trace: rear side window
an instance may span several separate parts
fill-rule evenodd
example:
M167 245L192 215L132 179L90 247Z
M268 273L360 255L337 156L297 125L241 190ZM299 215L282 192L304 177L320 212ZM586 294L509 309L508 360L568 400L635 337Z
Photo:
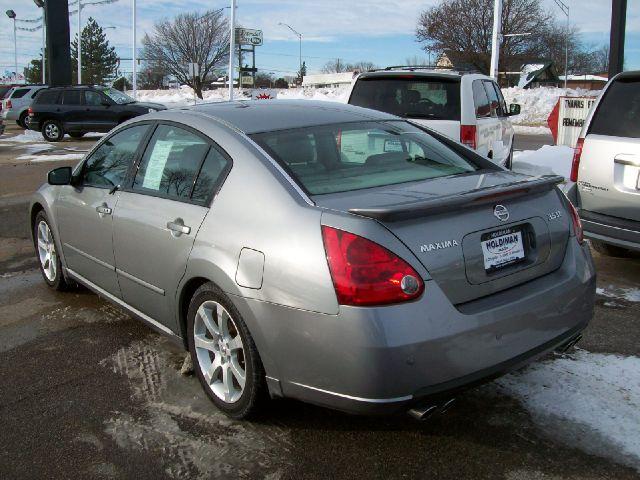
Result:
M81 91L77 90L67 90L63 92L62 101L63 105L76 106L81 105Z
M195 180L201 167L203 160L209 149L209 143L200 136L178 127L169 125L160 125L154 133L145 152L134 180L133 189L142 193L148 193L175 199L183 200L190 199Z
M340 124L255 134L251 137L262 147L311 195L342 192L422 180L477 171L477 166L422 130L404 121L368 122Z
M149 126L145 124L128 128L110 137L87 159L83 168L83 185L107 188L122 185L129 167L135 159L136 152Z
M44 90L39 93L35 99L35 103L44 105L49 104L55 104L57 103L60 92L56 90L53 91L49 90Z
M21 98L29 92L29 89L27 88L23 88L21 89L16 89L11 96L12 99L17 99Z
M460 84L458 80L423 77L411 75L387 77L363 77L356 82L349 103L354 105L386 112L403 117L432 119L460 120Z
M227 174L231 165L229 160L217 149L212 147L206 157L203 164L195 184L192 195L192 200L199 203L206 203L213 193L217 191Z
M476 118L486 118L491 117L491 108L489 98L483 84L484 82L480 80L474 80L472 84L472 88L476 115Z
M490 103L491 117L503 116L502 108L497 92L495 88L495 84L491 81L484 81L484 85L487 92Z
M602 135L635 138L640 138L640 79L636 78L628 79L623 78L612 83L605 93L593 117L588 133Z

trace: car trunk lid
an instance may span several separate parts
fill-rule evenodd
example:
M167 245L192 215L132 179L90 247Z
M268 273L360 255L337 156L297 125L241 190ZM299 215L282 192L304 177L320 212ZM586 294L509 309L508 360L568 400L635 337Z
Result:
M554 185L560 181L560 177L532 177L501 171L479 171L474 173L336 194L314 196L313 200L320 206L376 219L392 232L414 253L453 304L461 304L531 280L557 269L563 260L570 227L570 218ZM503 241L515 241L520 246L513 251L521 257L496 268L486 260L492 260L494 247L499 250ZM509 215L495 215L494 211L499 204Z

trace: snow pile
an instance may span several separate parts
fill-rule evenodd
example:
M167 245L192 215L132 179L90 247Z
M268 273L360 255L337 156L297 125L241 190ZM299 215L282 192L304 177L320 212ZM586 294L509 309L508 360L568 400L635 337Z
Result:
M559 437L573 447L579 447L591 453L611 458L640 470L640 358L590 353L585 351L579 351L569 356L535 364L522 372L509 375L497 381L501 391L520 400L532 414L533 418L550 436Z
M163 104L170 108L186 106L194 104L194 99L193 90L189 87L181 87L180 89L162 90L138 90L137 95L137 100L145 102L151 102ZM347 103L348 87L310 89L295 88L289 89L277 89L278 99L298 99L328 101L333 101ZM203 91L203 99L197 99L196 103L205 103L227 101L228 97L228 89L217 89L213 90ZM242 94L236 89L233 98L239 99L250 100L249 96Z
M42 134L39 132L31 130L26 130L22 133L11 137L4 137L0 139L0 142L27 143L33 143L42 142L43 140Z
M516 116L510 117L512 123L520 125L546 125L547 119L560 96L591 96L595 97L600 94L601 90L569 89L550 87L546 87L526 89L515 87L501 89L507 104L516 103L521 105L521 114Z
M640 289L636 288L618 288L610 285L608 288L597 288L596 293L603 296L616 299L620 299L625 300L629 302L640 302Z
M544 145L537 151L530 150L519 152L514 152L513 162L512 167L513 171L530 175L547 175L554 174L563 176L567 180L570 176L573 153L573 148L566 146L556 146Z

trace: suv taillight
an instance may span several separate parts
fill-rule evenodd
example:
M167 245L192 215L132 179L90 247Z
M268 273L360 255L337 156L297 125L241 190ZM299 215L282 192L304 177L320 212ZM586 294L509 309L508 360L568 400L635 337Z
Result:
M27 109L28 115L33 115L33 109L30 107L28 107L28 111Z
M567 201L572 219L573 226L576 239L580 245L584 242L584 236L583 229L580 217L578 212L574 205L569 201Z
M405 261L385 248L369 240L349 232L322 225L322 233L325 250L331 275L339 304L343 305L364 306L391 304L416 299L424 292L424 283L416 271Z
M576 148L575 146L570 176L570 180L577 183L578 177L578 172L582 153L584 144L584 138L580 137L577 141Z
M477 137L476 139L477 130L475 125L460 125L460 142L472 149L476 150L477 146Z
M7 109L11 109L12 107L12 105L11 100L5 100L5 108Z

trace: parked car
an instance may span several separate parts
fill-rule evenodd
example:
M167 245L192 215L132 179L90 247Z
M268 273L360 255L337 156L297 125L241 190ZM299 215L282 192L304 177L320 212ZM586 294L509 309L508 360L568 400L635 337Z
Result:
M42 85L22 85L24 86L14 87L7 93L2 101L2 117L6 120L14 120L21 128L27 128L26 124L28 120L28 109L38 91L47 87Z
M43 278L50 287L61 290L74 282L82 283L183 344L190 351L197 376L209 398L229 416L240 418L254 413L265 396L294 398L350 412L385 413L409 410L418 418L464 389L508 372L554 349L573 345L593 315L596 273L577 213L556 185L562 177L532 177L507 171L446 137L385 113L342 104L284 100L275 102L228 102L153 113L127 122L102 139L76 168L62 167L53 170L30 203L30 225ZM366 160L341 149L340 139L363 131L369 135Z
M458 141L493 161L510 169L512 164L514 131L508 116L520 114L520 107L517 103L507 106L499 86L491 77L479 74L411 67L390 67L383 70L362 73L353 82L348 103L397 115L430 128Z
M0 85L0 114L2 111L2 101L6 95L15 85L16 84L3 84L5 85Z
M68 87L55 87L43 89L38 92L29 109L28 128L41 132L45 140L53 142L61 140L66 133L75 138L79 138L89 132L107 132L116 126L130 119L140 115L166 109L164 105L146 102L139 102L119 91L112 88L93 86L70 86Z
M640 71L622 73L611 79L593 106L583 126L574 155L570 180L577 182L577 206L584 225L585 233L596 251L609 256L626 256L630 250L640 251Z

